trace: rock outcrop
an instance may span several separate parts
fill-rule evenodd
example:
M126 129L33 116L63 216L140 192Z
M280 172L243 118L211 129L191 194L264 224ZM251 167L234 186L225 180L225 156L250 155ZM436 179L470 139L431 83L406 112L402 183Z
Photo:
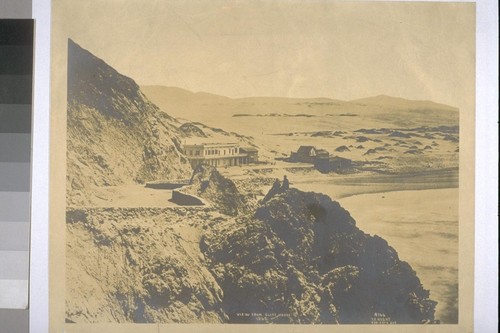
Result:
M232 322L301 323L369 323L381 319L397 323L424 323L434 322L434 310L436 303L429 299L429 292L423 288L416 274L407 263L399 260L397 252L380 237L366 235L356 227L355 222L346 210L327 196L290 189L278 193L267 200L257 209L254 216L227 221L216 225L203 236L201 247L210 265L210 270L224 292L223 308ZM262 314L262 316L244 316L240 314Z
M245 211L247 207L244 202L244 198L239 192L235 184L229 179L220 174L215 167L201 164L194 169L190 182L190 186L182 190L208 200L214 207L222 213L233 216L237 215Z
M203 130L194 124L190 122L186 122L179 127L179 129L183 136L188 137L193 137L206 138L207 136L203 131Z

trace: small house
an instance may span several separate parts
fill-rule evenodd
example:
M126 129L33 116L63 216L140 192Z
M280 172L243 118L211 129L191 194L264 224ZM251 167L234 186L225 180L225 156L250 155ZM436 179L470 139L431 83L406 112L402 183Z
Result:
M350 159L344 158L337 156L326 158L319 158L315 159L314 164L315 168L319 171L323 173L335 172L338 173L343 173L347 172L352 169L352 162Z
M290 159L293 162L314 163L314 159L315 159L317 155L317 151L315 147L313 146L300 146L297 152L292 152Z

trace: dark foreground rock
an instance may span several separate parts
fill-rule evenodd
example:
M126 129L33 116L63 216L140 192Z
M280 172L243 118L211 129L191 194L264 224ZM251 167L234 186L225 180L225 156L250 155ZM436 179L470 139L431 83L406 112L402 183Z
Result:
M406 262L399 260L397 252L378 236L369 236L358 229L349 213L328 197L320 194L300 192L294 188L275 195L258 208L254 216L232 220L216 225L202 237L201 249L210 263L209 267L224 292L223 307L231 322L292 323L371 323L377 320L401 324L434 322L434 310L436 303L429 299L429 292L423 288L416 274Z

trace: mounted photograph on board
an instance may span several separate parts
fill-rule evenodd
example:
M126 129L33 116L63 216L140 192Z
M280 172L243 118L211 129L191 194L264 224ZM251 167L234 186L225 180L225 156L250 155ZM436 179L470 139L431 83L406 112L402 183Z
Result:
M68 332L108 332L267 331L298 329L305 332L342 331L354 331L383 332L405 324L405 332L472 332L473 302L475 50L475 5L471 3L293 1L84 1L52 0L51 247L51 328Z

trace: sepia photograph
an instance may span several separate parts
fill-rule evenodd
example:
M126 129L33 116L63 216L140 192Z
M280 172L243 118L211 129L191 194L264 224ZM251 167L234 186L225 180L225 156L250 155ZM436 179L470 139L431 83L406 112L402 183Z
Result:
M285 323L306 329L326 329L332 325L404 325L418 332L423 324L428 332L455 332L472 327L474 168L475 7L473 3L295 1L140 1L136 0L86 1L52 0L52 159L51 282L52 326L78 333L93 325L112 325L114 332L131 323L144 330L182 323L180 330L189 330L189 324L209 324L207 331L220 331L218 324L236 324L250 331Z

